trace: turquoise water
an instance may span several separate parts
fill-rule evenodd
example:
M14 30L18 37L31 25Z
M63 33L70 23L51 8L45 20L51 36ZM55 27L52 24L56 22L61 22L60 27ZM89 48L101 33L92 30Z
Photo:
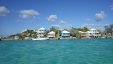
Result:
M21 41L17 40L7 41L0 41L0 64L113 64L113 39L77 39L75 40L53 40L39 41L25 40Z

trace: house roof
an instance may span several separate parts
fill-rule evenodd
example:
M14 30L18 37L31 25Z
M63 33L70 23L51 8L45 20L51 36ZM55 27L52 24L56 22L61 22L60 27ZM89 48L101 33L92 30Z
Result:
M47 34L56 34L54 33L56 32L52 31Z
M38 30L44 30L46 29L42 27Z
M65 30L61 32L64 33L71 33Z
M91 29L89 30L97 30L93 28Z

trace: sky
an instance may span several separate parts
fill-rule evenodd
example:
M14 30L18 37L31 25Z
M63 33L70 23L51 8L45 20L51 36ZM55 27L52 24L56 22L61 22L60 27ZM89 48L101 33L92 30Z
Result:
M61 28L66 28L73 27L78 28L84 26L88 26L97 27L101 29L104 29L103 26L111 24L113 24L113 0L0 0L0 37L9 35L19 33L23 30L28 29L36 29L42 27L48 29L52 26L55 26Z

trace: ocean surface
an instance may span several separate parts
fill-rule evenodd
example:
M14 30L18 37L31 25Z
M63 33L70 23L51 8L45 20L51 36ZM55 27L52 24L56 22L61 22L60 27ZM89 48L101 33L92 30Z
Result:
M76 39L74 40L50 40L40 41L24 40L12 40L0 41L0 64L113 64L113 39Z

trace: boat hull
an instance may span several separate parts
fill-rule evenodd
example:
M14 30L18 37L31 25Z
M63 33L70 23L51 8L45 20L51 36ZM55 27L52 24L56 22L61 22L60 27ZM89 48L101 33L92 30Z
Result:
M31 40L48 40L50 38L34 38Z

